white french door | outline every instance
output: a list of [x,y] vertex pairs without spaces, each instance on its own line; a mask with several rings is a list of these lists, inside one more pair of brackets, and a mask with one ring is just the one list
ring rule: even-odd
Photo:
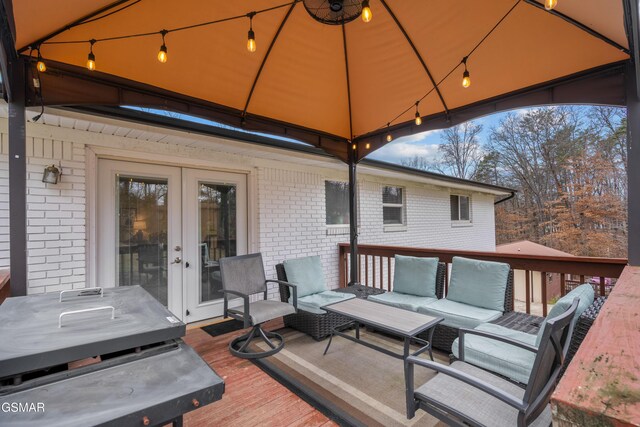
[[223,257],[244,254],[247,250],[247,192],[245,175],[204,170],[101,159],[98,163],[97,232],[97,286],[141,285],[184,322],[191,322],[222,315],[222,288],[218,260]]

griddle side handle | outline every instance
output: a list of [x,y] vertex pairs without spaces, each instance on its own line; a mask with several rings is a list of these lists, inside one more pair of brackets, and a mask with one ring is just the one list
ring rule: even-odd
[[102,306],[93,308],[77,310],[64,312],[59,315],[59,322],[58,327],[61,328],[62,326],[62,321],[64,316],[74,315],[76,314],[92,312],[107,310],[111,310],[111,320],[115,319],[115,308],[112,306]]
[[[63,302],[63,295],[66,293],[75,293],[79,294],[77,296],[90,296],[95,295],[95,293],[86,293],[87,291],[93,292],[97,291],[100,296],[104,298],[104,291],[102,287],[95,287],[93,288],[67,290],[60,291],[59,302]],[[83,295],[83,293],[85,291],[85,295]]]

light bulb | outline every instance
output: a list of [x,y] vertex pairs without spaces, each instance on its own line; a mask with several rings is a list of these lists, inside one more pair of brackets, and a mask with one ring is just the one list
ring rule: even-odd
[[363,21],[363,22],[367,23],[371,21],[372,19],[372,12],[369,6],[369,2],[368,0],[364,0],[362,3],[362,10],[361,17]]
[[422,124],[422,119],[418,111],[416,111],[415,118],[415,124],[418,126]]
[[367,150],[370,149],[370,143],[366,143],[365,147]]
[[167,53],[167,49],[165,44],[163,44],[160,48],[160,49],[157,56],[158,60],[162,63],[166,63],[168,58]]
[[254,31],[251,28],[248,33],[247,50],[252,53],[255,52],[257,47],[256,44]]
[[470,87],[471,83],[470,76],[469,72],[466,69],[463,74],[462,85],[465,89],[466,88]]
[[95,56],[92,51],[88,55],[88,60],[87,58],[86,66],[88,70],[93,71],[96,69]]
[[357,149],[357,145],[356,144],[352,144],[352,149],[355,150]]
[[387,142],[391,142],[393,139],[392,135],[390,134],[392,133],[388,133],[386,137]]
[[46,71],[47,68],[45,63],[43,62],[42,58],[39,58],[36,65],[38,71],[42,73]]
[[557,0],[545,0],[545,9],[549,11],[555,8],[557,4]]

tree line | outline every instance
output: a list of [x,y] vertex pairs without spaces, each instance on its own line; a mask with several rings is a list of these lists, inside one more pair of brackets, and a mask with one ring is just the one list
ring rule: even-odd
[[481,141],[483,125],[472,121],[444,130],[437,160],[416,157],[402,161],[405,166],[435,171],[459,177],[517,189],[515,197],[496,206],[496,231],[498,244],[526,239],[577,255],[609,257],[627,257],[627,190],[626,113],[622,108],[595,106],[560,106],[538,108],[509,113],[488,131],[488,137]]

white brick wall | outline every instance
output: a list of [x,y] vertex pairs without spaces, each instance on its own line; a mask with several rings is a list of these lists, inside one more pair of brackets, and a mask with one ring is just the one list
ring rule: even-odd
[[[85,245],[86,234],[85,159],[84,144],[48,139],[27,137],[27,254],[29,293],[38,293],[85,287],[86,266]],[[9,267],[8,224],[8,155],[7,134],[3,133],[0,155],[0,267]],[[62,168],[63,178],[59,184],[51,185],[41,182],[44,169],[50,163]]]
[[[256,177],[254,212],[248,214],[258,219],[254,239],[264,256],[266,273],[271,277],[275,276],[274,265],[286,259],[320,254],[329,287],[338,287],[338,242],[349,242],[348,234],[328,234],[325,222],[325,179],[347,181],[347,167],[305,167],[293,161],[259,159],[250,155],[225,153],[200,145],[188,146],[148,141],[40,125],[29,125],[27,129],[28,183],[28,277],[30,294],[86,286],[87,278],[87,174],[96,174],[93,170],[85,171],[87,146],[130,150],[129,152],[161,154],[187,159],[182,163],[215,161],[224,163],[225,167],[251,170]],[[448,188],[400,180],[395,180],[360,173],[358,191],[360,207],[360,243],[439,248],[495,250],[493,196],[481,193],[471,193],[473,225],[466,227],[454,227],[450,221]],[[382,185],[397,185],[405,188],[407,226],[403,231],[385,232],[382,217]],[[6,126],[1,136],[0,161],[0,268],[9,265],[7,140]],[[62,182],[54,186],[41,183],[44,166],[61,163],[63,174]],[[272,288],[269,295],[277,299],[276,289]],[[51,138],[39,138],[45,134]]]
[[[363,244],[375,244],[435,248],[482,250],[495,251],[495,230],[493,204],[494,196],[478,193],[472,193],[472,224],[468,226],[455,226],[450,219],[450,189],[402,181],[392,181],[369,175],[360,175],[358,189],[360,208],[360,225],[359,242]],[[259,239],[267,273],[275,276],[275,265],[283,260],[317,254],[321,257],[328,285],[333,288],[339,286],[338,243],[350,241],[348,235],[328,235],[325,223],[325,180],[344,180],[329,171],[325,174],[293,171],[284,169],[260,168],[258,174]],[[406,227],[401,231],[385,231],[383,223],[382,188],[385,184],[405,187]],[[274,286],[269,292],[275,299],[277,291]],[[364,278],[364,269],[360,275]]]

